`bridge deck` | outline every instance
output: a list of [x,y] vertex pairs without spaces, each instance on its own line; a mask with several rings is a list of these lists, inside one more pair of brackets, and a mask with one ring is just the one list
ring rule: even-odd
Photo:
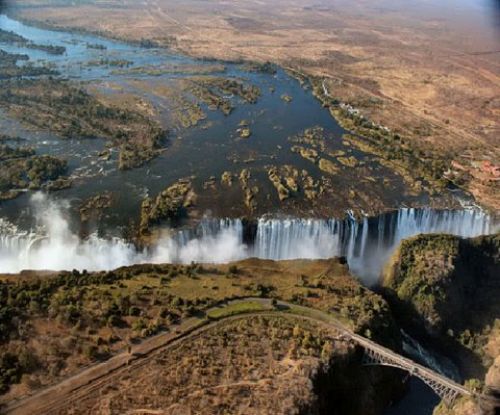
[[473,393],[463,386],[444,376],[428,368],[398,354],[389,349],[382,346],[362,336],[349,332],[348,333],[350,338],[365,349],[373,351],[391,361],[396,363],[407,370],[411,373],[417,373],[421,376],[436,382],[463,395],[471,396]]

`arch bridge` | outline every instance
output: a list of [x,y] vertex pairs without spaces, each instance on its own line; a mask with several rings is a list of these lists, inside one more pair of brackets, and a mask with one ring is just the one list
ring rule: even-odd
[[474,395],[470,390],[450,379],[432,370],[398,354],[362,336],[351,333],[345,333],[350,340],[362,347],[364,351],[362,363],[367,366],[372,366],[376,365],[394,367],[406,371],[409,375],[417,377],[426,384],[450,407],[459,396],[472,396]]

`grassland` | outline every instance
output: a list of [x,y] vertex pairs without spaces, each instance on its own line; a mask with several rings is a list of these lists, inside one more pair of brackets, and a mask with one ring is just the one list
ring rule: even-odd
[[266,309],[260,302],[254,301],[248,300],[250,301],[239,302],[234,304],[230,304],[224,307],[219,309],[212,310],[206,315],[211,319],[219,319],[235,315],[263,311]]

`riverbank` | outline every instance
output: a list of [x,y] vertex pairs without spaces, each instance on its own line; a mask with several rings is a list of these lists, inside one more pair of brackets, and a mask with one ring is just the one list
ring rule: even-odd
[[[498,165],[499,155],[493,145],[495,128],[492,91],[499,85],[495,71],[494,54],[478,53],[477,48],[495,48],[496,31],[489,17],[495,15],[494,6],[481,2],[473,7],[465,3],[457,6],[447,21],[435,20],[436,26],[429,26],[428,21],[443,15],[439,5],[410,6],[394,4],[389,15],[372,10],[373,6],[339,1],[335,7],[321,7],[311,4],[296,4],[288,9],[293,17],[283,14],[284,9],[278,2],[272,10],[263,10],[260,4],[245,5],[245,17],[232,16],[242,5],[235,4],[214,15],[219,3],[214,4],[214,10],[193,2],[181,6],[168,0],[151,1],[139,12],[129,5],[104,8],[94,1],[81,6],[61,7],[48,2],[10,3],[22,7],[11,9],[17,16],[55,27],[89,30],[109,36],[138,41],[148,39],[154,44],[170,47],[192,56],[236,60],[271,61],[323,79],[335,99],[358,112],[367,119],[400,135],[410,144],[416,153],[422,152],[450,162],[449,178],[468,189],[482,205],[498,210],[498,198],[493,170]],[[97,23],[92,16],[105,14],[107,18]],[[391,31],[384,29],[387,19],[391,21]],[[462,19],[467,20],[470,25],[461,25]],[[409,30],[407,20],[413,22]],[[332,33],[331,27],[339,27]],[[263,26],[271,29],[262,31]]]

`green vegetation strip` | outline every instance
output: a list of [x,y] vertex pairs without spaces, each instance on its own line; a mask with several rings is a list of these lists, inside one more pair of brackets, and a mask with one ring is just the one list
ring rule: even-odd
[[219,309],[215,309],[208,312],[208,317],[212,319],[220,319],[235,315],[256,312],[263,311],[267,310],[262,303],[255,301],[244,301],[231,304]]
[[337,313],[333,311],[329,311],[328,314],[319,310],[307,307],[298,306],[294,305],[289,305],[289,308],[285,311],[290,314],[311,318],[320,321],[330,324],[336,320],[349,329],[353,331],[354,329],[352,321]]

